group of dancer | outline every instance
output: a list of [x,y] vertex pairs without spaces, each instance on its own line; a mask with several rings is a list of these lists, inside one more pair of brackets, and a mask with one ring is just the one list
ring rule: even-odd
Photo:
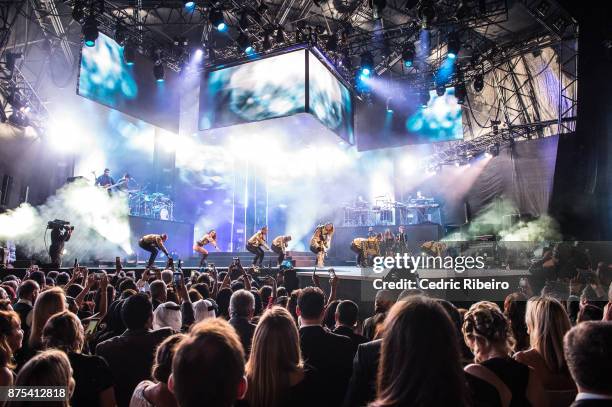
[[[368,237],[356,237],[351,243],[351,250],[357,254],[357,265],[364,267],[369,265],[373,257],[384,255],[388,256],[394,253],[402,253],[408,251],[407,237],[404,227],[399,225],[398,234],[393,234],[389,228],[382,233],[375,233],[372,227],[368,230]],[[255,269],[261,267],[265,256],[265,251],[271,251],[277,254],[278,265],[282,264],[287,254],[289,243],[293,238],[289,235],[280,235],[275,237],[268,246],[268,226],[263,226],[247,240],[246,249],[254,255],[252,264]],[[335,229],[333,223],[326,223],[316,227],[310,241],[310,250],[316,254],[316,267],[324,267],[325,258],[331,247],[331,242]],[[139,242],[139,246],[151,254],[147,266],[152,267],[159,250],[169,256],[164,244],[168,237],[166,234],[157,235],[151,234],[142,237]],[[212,229],[193,244],[193,250],[201,254],[200,267],[206,267],[206,262],[209,252],[205,247],[209,245],[218,250],[216,230]]]
[[[246,249],[255,255],[252,263],[253,267],[258,268],[262,266],[263,261],[265,254],[265,250],[276,253],[278,265],[282,264],[287,254],[289,242],[293,239],[290,235],[280,235],[275,237],[269,246],[267,241],[268,227],[264,226],[247,240]],[[334,231],[334,226],[331,222],[316,227],[310,242],[310,250],[317,255],[317,267],[324,267],[324,259],[331,246],[331,241]],[[144,250],[151,253],[146,267],[152,267],[159,251],[162,251],[165,255],[169,257],[169,253],[164,244],[168,238],[168,234],[149,234],[142,237],[139,241],[139,247]],[[193,245],[193,250],[201,254],[200,267],[207,267],[206,259],[210,253],[205,247],[210,245],[219,250],[217,243],[217,232],[213,229],[208,232]]]

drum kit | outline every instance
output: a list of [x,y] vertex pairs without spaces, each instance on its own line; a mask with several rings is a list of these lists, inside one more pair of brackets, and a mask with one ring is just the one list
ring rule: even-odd
[[162,193],[147,193],[141,190],[129,191],[129,203],[130,215],[135,216],[145,217],[162,220],[174,220],[173,212],[174,206],[174,202],[166,195]]

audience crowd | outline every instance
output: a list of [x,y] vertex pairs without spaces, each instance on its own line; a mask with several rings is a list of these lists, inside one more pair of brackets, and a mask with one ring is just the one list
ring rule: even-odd
[[[329,293],[324,293],[315,274],[311,286],[297,288],[295,274],[282,269],[275,277],[245,269],[238,263],[219,273],[213,266],[183,276],[182,271],[147,269],[140,275],[119,269],[109,272],[93,272],[77,266],[70,273],[29,269],[22,280],[6,269],[0,288],[0,386],[66,386],[71,397],[56,405],[82,407],[176,407],[232,407],[331,406],[335,407],[466,406],[612,406],[612,288],[578,278],[569,280],[567,294],[547,285],[535,296],[528,284],[523,291],[510,294],[502,304],[480,300],[464,310],[445,300],[433,298],[418,290],[407,290],[398,294],[383,289],[376,294],[373,314],[366,318],[356,302],[338,297],[339,278],[331,276]],[[10,400],[6,405],[23,405]]]

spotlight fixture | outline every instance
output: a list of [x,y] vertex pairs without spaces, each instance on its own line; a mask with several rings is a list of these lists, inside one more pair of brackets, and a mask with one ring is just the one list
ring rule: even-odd
[[332,51],[333,52],[337,51],[338,47],[338,37],[336,33],[332,33],[328,38],[326,43],[326,47],[328,51]]
[[82,28],[82,33],[84,40],[85,45],[89,47],[94,47],[99,34],[97,23],[94,16],[89,16],[85,22]]
[[453,32],[448,35],[447,46],[447,57],[450,59],[456,59],[457,56],[459,52],[461,45],[460,38],[459,40],[459,35],[457,32]]
[[387,5],[387,1],[385,0],[370,0],[370,5],[372,9],[373,13],[373,18],[376,19],[381,19],[383,10],[385,9]]
[[6,67],[8,71],[12,73],[14,70],[16,63],[17,59],[19,59],[22,57],[22,53],[10,52],[6,52]]
[[184,3],[184,7],[188,9],[191,9],[195,7],[195,1],[185,1]]
[[212,10],[211,8],[209,15],[209,19],[211,23],[217,31],[223,32],[227,31],[228,27],[224,19],[223,13],[221,10],[213,8]]
[[409,68],[413,66],[416,52],[415,51],[415,47],[414,43],[410,42],[405,45],[403,50],[402,53],[402,60],[405,67]]
[[281,45],[285,43],[285,37],[283,29],[279,26],[276,31],[275,42],[279,45]]
[[373,57],[371,53],[367,52],[361,55],[360,60],[360,76],[364,77],[368,77],[373,73],[374,67]]
[[318,7],[320,7],[328,1],[326,0],[313,0],[313,3]]
[[127,38],[127,33],[125,27],[121,24],[117,24],[115,28],[114,37],[115,40],[119,45],[124,46]]
[[246,10],[241,12],[239,20],[239,25],[243,31],[248,31],[251,25],[250,21],[249,20],[249,15],[247,11]]
[[85,16],[83,0],[75,0],[74,3],[72,13],[72,18],[79,23],[82,23]]
[[444,85],[439,85],[437,86],[436,87],[436,95],[440,97],[445,95],[446,89]]
[[430,25],[436,17],[436,11],[435,6],[433,0],[422,0],[417,9],[417,14],[421,20],[421,25],[422,29],[428,29]]
[[461,0],[463,1],[460,1],[455,12],[455,16],[457,20],[462,20],[468,17],[469,17],[471,10],[469,5],[468,5],[466,0]]
[[124,45],[123,50],[123,57],[126,64],[126,65],[131,66],[133,65],[135,61],[136,51],[136,47],[132,44],[128,42]]
[[156,81],[159,82],[164,82],[165,76],[165,69],[162,60],[157,59],[159,60],[156,60],[153,69],[153,73]]
[[272,29],[265,29],[262,44],[263,51],[267,51],[271,49],[272,47],[272,33],[273,33]]
[[473,81],[473,85],[474,91],[478,93],[482,91],[484,87],[484,75],[481,73],[477,73],[479,74],[476,74]]
[[238,35],[236,41],[240,50],[244,52],[246,54],[251,54],[255,51],[254,50],[253,46],[250,41],[247,34],[246,34],[242,32]]
[[455,87],[455,96],[459,104],[461,104],[465,103],[465,100],[467,96],[467,90],[464,82],[459,82]]

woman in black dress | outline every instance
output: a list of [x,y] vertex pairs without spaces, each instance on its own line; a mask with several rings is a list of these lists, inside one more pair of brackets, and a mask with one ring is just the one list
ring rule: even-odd
[[476,363],[465,367],[465,371],[488,382],[497,388],[503,406],[517,407],[542,406],[546,404],[542,383],[535,373],[527,366],[512,359],[511,355],[514,342],[511,331],[509,322],[497,305],[487,301],[481,301],[471,306],[465,316],[462,329],[465,341],[474,354]]

